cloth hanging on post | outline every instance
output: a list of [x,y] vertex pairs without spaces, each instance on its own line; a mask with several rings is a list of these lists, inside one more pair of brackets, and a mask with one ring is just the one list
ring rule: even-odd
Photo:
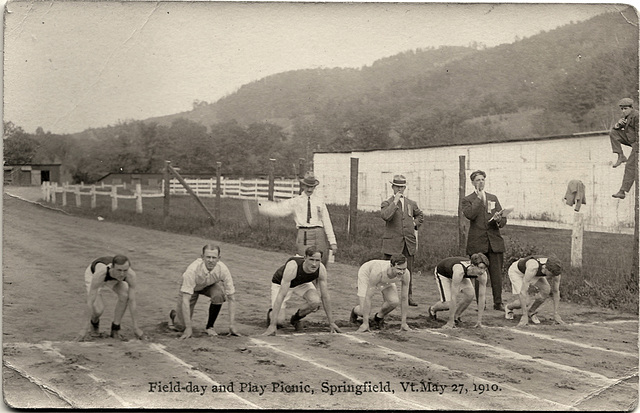
[[585,195],[585,186],[582,181],[578,180],[571,180],[568,184],[567,191],[564,198],[567,205],[571,206],[575,205],[574,211],[578,212],[583,204],[586,204]]

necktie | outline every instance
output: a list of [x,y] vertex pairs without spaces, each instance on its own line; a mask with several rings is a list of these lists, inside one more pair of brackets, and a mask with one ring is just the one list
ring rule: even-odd
[[307,208],[307,223],[310,223],[311,217],[311,206],[310,197],[308,197]]

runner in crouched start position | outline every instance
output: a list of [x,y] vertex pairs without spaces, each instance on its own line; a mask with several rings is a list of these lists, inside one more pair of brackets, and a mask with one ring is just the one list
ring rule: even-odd
[[[434,271],[440,294],[441,301],[429,307],[428,312],[430,319],[437,320],[437,311],[449,310],[449,320],[442,328],[455,328],[460,322],[460,316],[474,299],[475,290],[471,280],[477,278],[479,282],[478,307],[478,317],[475,327],[482,327],[482,319],[484,311],[486,295],[487,268],[490,262],[483,253],[474,253],[471,258],[463,257],[453,257],[447,258],[438,263]],[[462,300],[458,304],[456,296],[460,290],[463,294]]]
[[[407,259],[403,254],[391,255],[390,260],[371,260],[362,265],[358,272],[358,291],[359,305],[352,309],[350,319],[351,323],[356,323],[359,315],[363,317],[363,321],[357,332],[368,331],[370,327],[381,329],[384,325],[384,318],[400,304],[401,308],[401,330],[411,330],[406,321],[408,306],[408,298],[410,275],[407,265]],[[375,314],[373,320],[369,319],[371,308],[371,299],[377,291],[381,291],[384,301],[380,310]],[[397,283],[401,285],[401,302],[398,296]]]
[[209,312],[205,332],[210,336],[217,336],[214,325],[224,302],[228,300],[229,318],[229,335],[238,336],[235,327],[235,315],[236,309],[235,290],[231,274],[228,268],[220,259],[221,251],[219,245],[207,244],[202,247],[202,255],[190,264],[183,274],[175,310],[170,310],[170,327],[184,332],[179,339],[183,340],[191,337],[193,333],[193,313],[199,296],[204,295],[210,298]]
[[130,266],[129,259],[123,255],[112,256],[95,259],[85,270],[85,283],[88,293],[85,317],[86,322],[75,340],[82,341],[90,334],[98,334],[100,318],[104,310],[104,304],[102,296],[102,288],[109,288],[116,294],[118,299],[116,305],[110,335],[113,338],[123,339],[120,333],[120,322],[128,306],[131,315],[135,336],[139,339],[145,338],[143,332],[138,326],[136,318],[137,307],[136,298],[136,291],[137,281],[136,274]]
[[[538,308],[545,302],[549,295],[553,296],[554,320],[556,324],[565,324],[558,313],[560,295],[559,288],[562,270],[560,261],[554,257],[536,256],[532,255],[515,261],[510,267],[508,273],[512,286],[512,294],[520,296],[505,307],[505,318],[510,320],[514,318],[514,309],[522,308],[522,316],[517,326],[526,326],[530,317],[532,323],[536,324],[540,323],[537,313]],[[539,293],[533,297],[528,296],[529,285],[534,285]],[[553,286],[550,285],[549,280]]]
[[[267,313],[268,328],[262,335],[275,335],[278,325],[284,324],[286,304],[292,293],[305,299],[306,303],[293,314],[290,320],[296,331],[302,331],[301,320],[307,315],[318,310],[322,304],[327,316],[331,332],[342,332],[334,322],[331,310],[331,304],[327,284],[327,272],[325,267],[322,263],[322,252],[315,246],[310,246],[305,251],[305,257],[290,257],[285,264],[276,271],[272,279],[271,290],[271,300],[272,306]],[[320,292],[320,298],[313,282],[316,278]]]

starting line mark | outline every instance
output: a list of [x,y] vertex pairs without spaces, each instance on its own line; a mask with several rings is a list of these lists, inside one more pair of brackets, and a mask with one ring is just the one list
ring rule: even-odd
[[[351,335],[345,335],[351,340],[360,343],[366,343],[377,347],[391,354],[428,365],[428,366],[437,368],[444,371],[456,371],[447,367],[433,363],[415,356],[388,348],[384,346],[378,345]],[[495,384],[527,397],[527,398],[540,400],[551,404],[566,410],[567,409],[574,409],[573,407],[537,396],[523,391],[507,384],[498,383],[463,372],[467,376],[493,384]],[[475,401],[472,408],[477,409],[480,408]]]
[[[219,386],[220,385],[204,373],[196,369],[192,366],[174,355],[166,351],[162,345],[155,343],[149,343],[149,347],[153,350],[160,353],[181,365],[189,369],[189,371],[213,385]],[[77,407],[79,403],[73,401],[61,392],[55,389],[38,379],[29,375],[24,371],[5,360],[4,363],[8,367],[14,370],[42,388],[50,391],[55,394],[61,399],[73,407]],[[16,348],[39,349],[53,354],[62,359],[67,358],[55,348],[53,344],[62,344],[71,342],[60,341],[56,342],[48,341],[40,343],[5,343],[5,346],[11,346]],[[72,365],[83,371],[93,380],[100,385],[100,387],[119,402],[125,407],[137,407],[132,406],[110,389],[106,387],[106,381],[99,378],[92,374],[88,368],[74,363]],[[261,407],[253,403],[238,396],[234,393],[229,393],[229,395],[240,400],[252,408],[257,409],[261,409]],[[96,346],[100,343],[92,342],[79,342],[78,345],[83,346]]]
[[[348,374],[318,363],[308,358],[292,352],[281,349],[269,343],[259,339],[251,338],[251,341],[258,346],[262,347],[266,347],[274,351],[282,353],[294,358],[304,361],[311,364],[316,367],[327,370],[344,377],[357,384],[363,384],[362,381]],[[386,393],[380,393],[380,394],[390,398],[392,398],[399,402],[404,404],[413,409],[429,410],[434,408],[434,406],[427,406],[401,398],[392,394]]]
[[506,329],[511,332],[531,336],[540,339],[542,339],[559,342],[561,343],[594,350],[605,352],[609,352],[625,356],[630,357],[638,358],[638,353],[631,353],[622,351],[614,350],[582,343],[576,342],[569,340],[554,337],[549,335],[537,333],[526,331],[520,329],[500,327],[494,327],[500,329]]

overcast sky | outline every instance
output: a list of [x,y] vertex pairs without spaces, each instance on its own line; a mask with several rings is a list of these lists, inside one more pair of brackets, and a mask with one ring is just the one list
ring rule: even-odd
[[475,40],[490,47],[515,41],[516,36],[529,37],[543,30],[548,31],[572,21],[582,21],[601,13],[624,8],[611,4],[590,5],[580,4],[483,4],[479,5],[395,3],[326,4],[173,2],[16,2],[7,4],[4,64],[4,118],[32,133],[39,126],[54,133],[69,133],[116,123],[120,120],[138,119],[189,111],[195,99],[214,102],[247,83],[275,73],[306,68],[360,67],[406,50],[443,45],[468,45]]

